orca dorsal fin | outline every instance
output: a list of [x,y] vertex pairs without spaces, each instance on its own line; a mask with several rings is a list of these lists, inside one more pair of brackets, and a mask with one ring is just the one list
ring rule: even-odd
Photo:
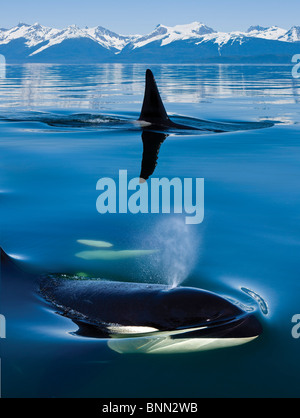
[[148,122],[159,125],[163,124],[167,124],[167,125],[171,122],[168,116],[159,93],[155,79],[151,70],[147,68],[146,75],[146,82],[144,99],[142,108],[139,120]]

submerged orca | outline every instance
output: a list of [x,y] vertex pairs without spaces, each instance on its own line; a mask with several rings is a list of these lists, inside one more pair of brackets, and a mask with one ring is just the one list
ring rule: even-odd
[[[105,339],[109,348],[119,353],[176,353],[193,352],[239,345],[252,341],[262,333],[262,326],[254,314],[247,312],[225,298],[205,290],[189,287],[170,288],[168,285],[110,281],[101,279],[94,279],[63,274],[48,274],[42,276],[36,272],[32,273],[9,256],[0,247],[1,257],[1,274],[5,292],[9,286],[11,292],[15,292],[15,280],[22,278],[23,290],[37,293],[61,315],[70,319],[79,328],[74,334],[85,337]],[[37,282],[37,288],[31,284]],[[18,303],[23,303],[21,299]]]
[[262,328],[255,316],[244,311],[224,298],[210,292],[190,287],[183,287],[171,288],[165,285],[106,281],[102,279],[85,279],[63,275],[51,275],[43,278],[40,285],[40,294],[49,302],[63,315],[69,317],[79,328],[77,335],[101,338],[108,338],[108,347],[120,353],[170,353],[195,351],[243,344],[256,338],[261,334]]
[[[61,315],[70,319],[79,328],[74,334],[85,337],[105,339],[109,348],[119,353],[177,353],[192,352],[244,344],[257,338],[262,332],[262,325],[252,313],[248,313],[226,299],[211,292],[191,287],[181,287],[171,288],[166,285],[110,281],[101,279],[85,278],[63,274],[48,274],[42,276],[36,272],[32,273],[9,256],[0,247],[1,257],[1,272],[3,285],[14,293],[15,279],[22,277],[22,283],[26,283],[27,291],[37,293]],[[31,285],[33,281],[37,284],[37,288]]]
[[[9,256],[0,247],[1,257],[1,275],[4,291],[15,292],[15,279],[22,280],[22,289],[40,295],[59,314],[70,319],[78,328],[73,334],[84,337],[104,339],[110,349],[119,353],[141,353],[154,354],[195,352],[245,344],[257,338],[262,332],[262,326],[254,314],[245,311],[221,296],[208,291],[190,287],[181,287],[171,288],[166,285],[110,281],[101,279],[85,278],[63,274],[48,274],[42,276],[36,272],[27,271],[26,267]],[[22,304],[24,299],[17,300],[21,295],[17,293],[16,303]],[[10,305],[9,311],[15,308]]]

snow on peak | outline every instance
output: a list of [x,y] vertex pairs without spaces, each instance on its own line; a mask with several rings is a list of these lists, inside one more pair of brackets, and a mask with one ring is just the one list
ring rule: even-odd
[[274,26],[266,28],[259,26],[251,26],[246,33],[247,36],[266,39],[273,40],[278,40],[283,37],[286,33],[287,31],[284,29]]
[[280,38],[280,40],[290,42],[300,42],[300,27],[298,26],[293,26],[290,30],[285,33],[285,35]]
[[38,22],[33,25],[31,25],[20,23],[14,27],[3,32],[0,36],[0,40],[2,44],[6,44],[14,40],[21,38],[26,38],[26,45],[29,47],[33,47],[37,45],[42,42],[44,42],[51,38],[57,30],[41,26]]
[[242,44],[245,37],[245,34],[241,32],[213,32],[207,34],[203,36],[197,44],[202,44],[200,43],[211,41],[220,46],[219,47],[219,48],[226,44],[230,42],[232,43],[237,41],[241,44]]
[[60,39],[62,40],[67,39],[78,38],[83,37],[87,37],[88,35],[84,29],[80,29],[77,25],[73,24],[71,25],[70,25],[66,28],[61,30],[57,30],[55,37],[57,41],[57,39]]
[[174,41],[190,39],[191,38],[198,38],[208,34],[216,33],[213,29],[208,27],[202,23],[197,22],[193,22],[193,23],[185,25],[175,25],[177,26],[167,28],[168,30],[168,34],[167,38],[162,41],[162,45],[168,44]]
[[[48,42],[42,46],[34,51],[31,55],[32,56],[37,54],[50,47],[61,43],[66,40],[80,38],[91,38],[88,33],[84,30],[80,29],[77,25],[71,25],[66,28],[61,30],[56,29],[52,29],[52,32],[48,32],[44,38],[44,42]],[[36,45],[40,43],[39,41]]]
[[151,42],[156,41],[161,41],[161,47],[175,41],[185,40],[193,38],[199,38],[207,34],[214,33],[216,32],[213,29],[199,22],[193,22],[189,24],[178,25],[170,27],[163,25],[158,25],[153,32],[148,35],[140,37],[135,44],[134,48],[142,47]]
[[92,28],[86,28],[86,31],[89,36],[94,39],[105,48],[114,48],[120,51],[130,42],[136,39],[136,36],[132,35],[127,36],[123,35],[119,35],[101,26],[99,26]]

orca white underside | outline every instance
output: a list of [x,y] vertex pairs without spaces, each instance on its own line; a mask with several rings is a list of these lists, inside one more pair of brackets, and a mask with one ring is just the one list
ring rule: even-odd
[[137,353],[150,354],[164,354],[198,352],[242,345],[251,342],[259,336],[240,338],[184,338],[184,334],[205,329],[206,327],[193,327],[183,330],[165,331],[161,331],[145,327],[124,327],[116,325],[117,326],[109,326],[108,329],[113,332],[110,339],[107,343],[109,348],[121,354]]
[[202,351],[218,349],[242,345],[250,342],[256,339],[258,337],[238,338],[191,338],[173,339],[168,336],[150,336],[146,337],[124,338],[111,338],[107,343],[108,347],[112,350],[121,354],[139,353],[148,354],[175,354],[193,352],[202,352]]

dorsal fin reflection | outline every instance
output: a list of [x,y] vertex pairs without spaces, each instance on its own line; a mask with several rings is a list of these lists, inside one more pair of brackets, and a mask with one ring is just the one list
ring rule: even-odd
[[143,154],[141,167],[140,178],[140,183],[142,183],[149,179],[149,178],[154,172],[157,165],[158,157],[160,149],[162,144],[169,135],[165,133],[160,133],[152,131],[146,131],[144,130],[142,134],[143,150]]

